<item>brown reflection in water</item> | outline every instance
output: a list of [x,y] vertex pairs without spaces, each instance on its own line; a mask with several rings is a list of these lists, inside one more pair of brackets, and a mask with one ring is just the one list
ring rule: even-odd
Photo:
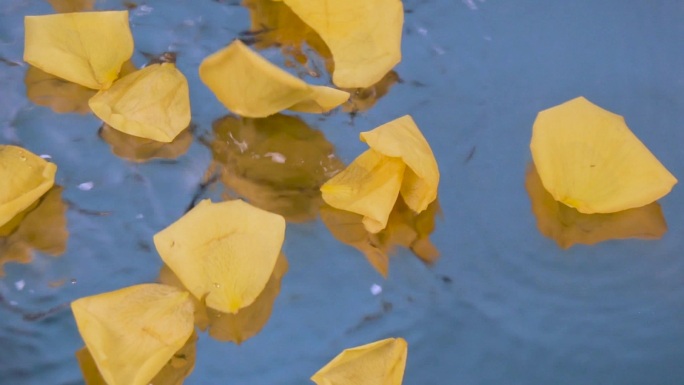
[[[156,385],[182,385],[186,377],[190,375],[194,367],[196,359],[196,344],[198,337],[194,331],[184,346],[177,352],[174,355],[160,371],[149,383]],[[107,385],[100,373],[93,358],[88,349],[85,346],[75,353],[77,359],[86,385]]]
[[439,256],[439,252],[429,239],[429,235],[435,230],[435,216],[440,213],[440,207],[437,199],[431,203],[425,211],[417,214],[410,209],[400,197],[392,210],[386,228],[377,234],[369,233],[362,224],[362,216],[351,212],[337,209],[327,205],[321,207],[321,219],[336,239],[357,249],[365,255],[371,265],[384,277],[388,275],[389,261],[389,256],[399,246],[410,249],[419,259],[428,264],[435,262]]
[[66,216],[67,205],[62,201],[61,196],[63,188],[59,186],[55,186],[46,193],[38,202],[21,213],[0,228],[0,276],[4,275],[3,265],[10,262],[27,264],[31,262],[34,249],[50,256],[59,256],[65,252],[68,235]]
[[305,68],[310,76],[318,77],[322,72],[313,65],[305,53],[304,45],[311,47],[323,60],[327,71],[331,74],[334,66],[330,51],[318,34],[306,24],[286,5],[282,1],[264,0],[244,0],[242,5],[250,11],[251,27],[242,39],[247,43],[252,43],[256,49],[264,49],[272,47],[280,47],[286,58],[291,58],[286,64],[292,66],[300,65]]
[[[75,113],[86,114],[90,112],[90,108],[87,101],[98,92],[97,91],[55,76],[29,64],[24,80],[26,88],[27,98],[37,105],[48,107],[57,113]],[[129,60],[123,63],[119,78],[137,70],[133,63]]]
[[122,158],[134,162],[145,162],[156,158],[165,159],[174,159],[186,153],[192,142],[193,136],[190,127],[181,132],[172,142],[168,143],[160,142],[150,139],[133,136],[114,129],[105,123],[101,128],[99,132],[100,137],[110,145],[113,153]]
[[375,84],[367,88],[351,89],[344,89],[351,94],[350,98],[342,107],[343,111],[348,112],[353,114],[371,109],[377,102],[381,98],[387,94],[392,86],[398,82],[400,82],[400,77],[396,72],[392,70],[385,75],[382,79]]
[[635,238],[648,239],[660,239],[667,230],[667,225],[660,206],[657,202],[638,208],[607,214],[582,214],[575,209],[554,200],[551,194],[545,190],[535,167],[531,165],[528,169],[525,183],[532,205],[532,210],[537,219],[537,225],[540,232],[545,236],[555,240],[560,247],[566,249],[575,244],[581,244],[592,245],[606,240]]
[[210,145],[214,161],[209,170],[209,174],[218,173],[223,184],[245,198],[256,207],[284,216],[287,221],[301,222],[315,219],[322,202],[319,187],[332,176],[342,170],[344,166],[335,155],[333,146],[320,131],[312,129],[301,118],[279,114],[267,118],[253,119],[228,116],[213,122],[214,138]]
[[[209,335],[213,338],[220,341],[230,341],[239,344],[256,335],[263,329],[271,315],[274,302],[280,292],[281,280],[288,270],[288,262],[284,255],[280,254],[273,271],[264,289],[251,305],[241,309],[235,314],[224,313],[205,306],[202,302],[192,297],[195,308],[195,322],[197,327],[203,331],[208,328]],[[187,290],[168,266],[164,265],[159,274],[159,282],[182,289]]]
[[75,12],[92,11],[94,7],[95,0],[46,0],[53,8],[57,13],[66,13]]

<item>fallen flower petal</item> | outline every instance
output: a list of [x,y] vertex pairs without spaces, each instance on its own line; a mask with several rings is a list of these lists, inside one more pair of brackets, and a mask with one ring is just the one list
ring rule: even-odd
[[133,38],[130,30],[127,11],[103,11],[95,12],[69,13],[39,16],[25,16],[25,39],[24,60],[46,72],[56,76],[92,89],[108,89],[119,74],[123,63],[133,55]]
[[562,104],[540,112],[535,122],[530,146],[535,165],[545,189],[557,200],[586,214],[615,212],[646,205],[653,202],[667,194],[678,181],[638,139],[628,128],[622,116],[614,114],[599,107],[581,96]]
[[199,70],[200,78],[224,105],[234,113],[247,117],[265,117],[287,109],[303,112],[318,113],[326,112],[342,104],[349,98],[349,93],[327,87],[310,85],[272,64],[237,39],[230,45],[206,58],[201,64]]

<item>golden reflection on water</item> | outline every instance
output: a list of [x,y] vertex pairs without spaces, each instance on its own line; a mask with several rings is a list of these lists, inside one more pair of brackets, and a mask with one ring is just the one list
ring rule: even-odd
[[667,226],[660,205],[656,202],[641,207],[609,214],[583,214],[572,208],[554,200],[551,194],[546,191],[535,168],[532,164],[528,169],[525,183],[532,205],[532,210],[537,220],[537,226],[540,232],[545,236],[555,240],[560,247],[566,249],[575,244],[582,244],[591,245],[608,240],[633,238],[648,239],[660,239],[667,230]]
[[362,222],[363,217],[359,214],[337,209],[327,205],[321,207],[321,219],[336,239],[355,248],[363,253],[371,265],[382,275],[386,278],[389,268],[389,257],[398,246],[410,249],[419,259],[428,264],[435,262],[439,257],[439,252],[428,237],[435,230],[435,216],[441,213],[438,200],[433,201],[425,211],[417,214],[409,209],[400,196],[392,211],[386,228],[378,233],[374,234],[367,231]]
[[[186,377],[190,375],[194,367],[196,359],[196,344],[198,337],[194,331],[184,346],[177,352],[174,355],[160,371],[149,383],[152,385],[182,385]],[[101,375],[89,350],[85,346],[75,353],[77,359],[86,385],[107,385]]]
[[256,207],[284,216],[286,220],[294,222],[304,222],[315,218],[322,203],[319,187],[333,175],[340,171],[344,166],[334,153],[334,147],[320,131],[310,128],[300,117],[277,114],[269,117],[256,119],[227,116],[213,123],[214,138],[209,145],[213,156],[213,162],[209,170],[210,174],[217,173],[225,187],[244,197]]
[[26,264],[31,262],[34,250],[52,256],[59,256],[65,252],[69,233],[67,229],[66,216],[67,205],[61,199],[63,188],[58,185],[51,189],[38,201],[0,228],[0,276],[4,275],[3,265],[10,262]]
[[111,149],[114,154],[124,159],[134,162],[145,162],[156,158],[163,159],[174,159],[186,153],[192,143],[193,137],[190,127],[181,132],[172,142],[168,143],[160,142],[150,139],[133,136],[114,129],[105,123],[101,128],[99,132],[100,137],[111,146]]
[[[234,342],[240,344],[259,333],[267,323],[271,315],[274,303],[280,292],[281,280],[288,270],[289,266],[285,254],[280,254],[273,271],[265,287],[252,304],[242,309],[237,314],[231,314],[218,311],[208,307],[194,297],[191,297],[195,307],[195,313],[194,317],[196,326],[203,331],[208,330],[209,335],[213,338],[220,341]],[[168,266],[164,265],[159,274],[159,282],[168,285],[176,287],[183,290],[187,290]]]
[[350,98],[342,107],[342,110],[346,112],[353,113],[363,112],[372,108],[377,102],[381,98],[387,94],[393,85],[400,81],[399,75],[394,71],[390,71],[379,81],[375,84],[367,88],[351,89],[344,89],[352,94]]
[[68,13],[73,12],[92,11],[95,4],[95,0],[47,0],[57,13]]

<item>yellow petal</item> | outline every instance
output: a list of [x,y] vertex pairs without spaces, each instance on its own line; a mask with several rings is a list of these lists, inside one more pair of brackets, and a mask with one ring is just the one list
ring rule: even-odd
[[407,342],[401,338],[389,338],[354,348],[346,349],[310,378],[318,385],[402,385],[407,355]]
[[557,200],[585,214],[614,212],[642,206],[651,203],[669,193],[677,180],[655,157],[628,128],[622,116],[611,113],[593,104],[582,96],[554,107],[540,112],[535,122],[530,146],[535,165],[545,188]]
[[[166,364],[155,376],[149,383],[163,385],[182,385],[186,377],[190,375],[194,367],[196,359],[196,350],[197,334],[193,332],[191,336],[180,350],[176,352]],[[77,359],[86,385],[107,385],[99,371],[94,360],[86,346],[74,353]]]
[[401,0],[322,0],[318,1],[298,0],[283,0],[307,25],[317,32],[330,49],[334,60],[333,83],[339,87],[348,88],[366,88],[377,82],[401,60],[401,37],[403,25],[403,8]]
[[527,172],[525,184],[532,204],[532,210],[537,220],[537,226],[540,232],[545,236],[555,240],[559,246],[565,249],[575,244],[582,244],[591,245],[608,240],[633,238],[648,239],[660,239],[667,230],[667,225],[659,204],[654,202],[645,206],[607,214],[584,214],[557,201],[544,189],[536,169],[532,166]]
[[150,381],[188,340],[193,332],[193,307],[188,293],[169,286],[157,284],[144,284],[83,298],[72,302],[71,306],[80,333],[102,376],[109,385],[148,385]]
[[284,240],[285,222],[281,216],[264,211],[239,200],[217,203],[212,203],[208,200],[204,200],[176,222],[154,236],[154,242],[161,257],[180,279],[185,287],[198,299],[204,299],[208,307],[228,313],[236,313],[241,309],[251,304],[263,290],[273,270]]
[[399,194],[406,165],[398,158],[385,156],[371,149],[363,153],[358,157],[344,170],[326,182],[321,188],[323,200],[331,206],[339,209],[353,212],[364,216],[363,223],[369,232],[376,233],[386,227],[388,218]]
[[237,39],[227,47],[207,57],[201,64],[199,70],[200,78],[224,105],[234,113],[247,117],[265,117],[290,108],[306,112],[325,112],[345,102],[350,97],[347,92],[326,87],[310,85],[272,64]]
[[8,222],[15,216],[35,202],[53,186],[57,168],[55,164],[47,162],[38,156],[22,148],[10,145],[0,145],[0,193],[0,227]]
[[70,13],[39,16],[25,16],[25,39],[24,60],[46,72],[56,76],[92,89],[107,89],[117,77],[124,62],[133,55],[133,40],[129,26],[127,11],[96,12]]
[[402,117],[371,130],[360,134],[361,140],[367,143],[374,150],[386,156],[401,158],[407,167],[401,188],[401,194],[408,206],[417,213],[426,209],[428,205],[436,199],[440,176],[436,160],[429,145],[409,114]]
[[106,141],[111,147],[112,152],[116,155],[127,160],[134,162],[146,162],[153,159],[175,159],[186,153],[193,141],[193,136],[190,129],[184,130],[174,138],[172,142],[166,143],[130,135],[114,129],[104,123],[99,133],[102,139]]
[[248,200],[254,205],[265,210],[284,216],[287,221],[301,222],[315,219],[322,200],[319,188],[331,176],[343,169],[344,165],[335,155],[334,147],[319,130],[312,129],[299,117],[277,114],[264,118],[242,118],[228,116],[214,122],[214,139],[210,145],[216,168],[225,186]]
[[74,112],[82,114],[90,113],[90,108],[87,101],[97,92],[89,88],[59,78],[41,70],[33,66],[29,65],[25,78],[26,93],[29,100],[38,105],[49,107],[54,111],[58,113],[69,113]]
[[88,102],[94,113],[111,127],[130,135],[154,140],[167,143],[171,141],[190,124],[191,117],[188,84],[186,79],[180,71],[172,63],[165,63],[151,65],[121,78],[108,89],[99,92]]

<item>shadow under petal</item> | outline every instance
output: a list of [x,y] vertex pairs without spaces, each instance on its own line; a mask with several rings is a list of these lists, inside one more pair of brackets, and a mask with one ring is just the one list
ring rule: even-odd
[[591,245],[608,240],[636,238],[643,239],[660,239],[667,230],[667,225],[660,206],[657,202],[641,207],[608,214],[584,214],[564,204],[553,199],[552,195],[546,191],[543,185],[534,165],[530,165],[526,174],[525,185],[531,201],[532,210],[537,220],[537,227],[543,235],[556,241],[560,247],[566,249],[576,244]]

